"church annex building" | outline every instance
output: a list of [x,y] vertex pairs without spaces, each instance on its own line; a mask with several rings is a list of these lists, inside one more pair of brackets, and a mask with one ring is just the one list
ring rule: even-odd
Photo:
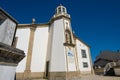
[[19,64],[16,71],[16,76],[17,80],[30,80],[47,78],[49,80],[66,80],[74,76],[84,75],[93,73],[91,57],[90,51],[90,47],[85,43],[77,37],[75,35],[72,31],[71,26],[71,20],[70,16],[67,12],[67,9],[63,6],[61,5],[56,8],[56,12],[55,13],[48,23],[42,24],[43,23],[37,24],[35,24],[35,20],[33,18],[33,23],[29,24],[19,24],[17,29],[16,36],[16,47],[22,50],[26,53],[26,56]]

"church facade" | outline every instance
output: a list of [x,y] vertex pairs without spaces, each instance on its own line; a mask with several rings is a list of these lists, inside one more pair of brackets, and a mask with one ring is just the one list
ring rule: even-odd
[[86,74],[91,74],[93,73],[91,57],[90,52],[90,47],[85,43],[77,37],[76,37],[71,28],[71,20],[70,16],[67,12],[67,9],[63,6],[61,5],[56,8],[56,12],[55,13],[48,23],[40,24],[35,24],[35,19],[32,20],[34,21],[30,24],[19,24],[18,27],[16,34],[16,40],[17,42],[16,47],[23,50],[26,54],[26,58],[23,59],[18,66],[16,72],[16,76],[17,80],[22,80],[33,79],[31,80],[37,79],[46,78],[49,80],[67,80],[68,78]]

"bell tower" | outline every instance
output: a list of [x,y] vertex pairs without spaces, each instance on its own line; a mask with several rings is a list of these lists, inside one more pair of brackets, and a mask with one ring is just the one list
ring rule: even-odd
[[70,18],[70,16],[67,12],[66,6],[65,8],[64,6],[60,4],[56,9],[55,11],[55,15],[52,17],[55,18],[62,15],[62,16]]
[[71,76],[71,77],[74,76],[77,69],[76,64],[75,46],[73,36],[71,25],[70,19],[70,15],[67,12],[67,11],[66,7],[65,7],[61,5],[60,5],[56,8],[54,16],[52,17],[50,21],[49,34],[48,50],[47,55],[47,63],[45,64],[50,64],[45,66],[49,67],[48,66],[50,67],[45,69],[49,72],[48,76],[49,80],[65,80]]
[[66,8],[60,4],[61,5],[57,7],[56,10],[56,14],[58,14],[65,13],[66,15],[67,11]]

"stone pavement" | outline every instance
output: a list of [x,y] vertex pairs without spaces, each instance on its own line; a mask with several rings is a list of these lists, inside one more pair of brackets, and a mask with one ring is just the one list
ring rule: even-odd
[[[110,76],[105,76],[93,75],[85,75],[87,76],[74,77],[66,80],[120,80],[120,77]],[[34,79],[37,80],[47,80],[45,79]]]
[[104,76],[92,75],[86,75],[88,76],[83,76],[76,78],[68,79],[71,80],[120,80],[120,77],[110,76]]

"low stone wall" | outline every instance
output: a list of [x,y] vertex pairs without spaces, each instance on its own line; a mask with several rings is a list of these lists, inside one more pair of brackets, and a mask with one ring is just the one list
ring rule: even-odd
[[120,68],[114,68],[114,71],[116,76],[120,76]]
[[51,80],[66,80],[66,72],[49,72],[49,76],[48,79]]
[[96,75],[104,75],[104,68],[98,68],[100,69],[96,69],[94,70]]
[[91,75],[93,73],[90,71],[81,71],[79,75]]
[[[73,71],[69,72],[49,72],[49,76],[48,79],[45,79],[44,74],[46,73],[40,72],[31,72],[31,79],[34,80],[75,80],[79,78],[84,75],[84,76],[87,75],[91,75],[91,71],[84,71],[80,72]],[[17,73],[16,75],[16,79],[19,80],[23,80],[24,73]]]

